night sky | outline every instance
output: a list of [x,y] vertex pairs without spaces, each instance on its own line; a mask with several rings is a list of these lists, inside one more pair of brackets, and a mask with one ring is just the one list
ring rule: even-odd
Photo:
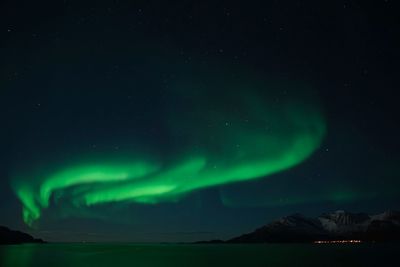
[[124,241],[139,242],[188,241],[229,238],[254,229],[276,218],[298,212],[311,216],[340,209],[372,213],[399,208],[400,198],[399,165],[400,133],[398,114],[399,93],[400,21],[395,1],[119,1],[27,1],[5,0],[0,2],[0,225],[25,231],[50,241]]

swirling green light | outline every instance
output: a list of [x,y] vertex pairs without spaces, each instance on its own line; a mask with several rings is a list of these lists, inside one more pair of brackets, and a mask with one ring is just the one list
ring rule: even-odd
[[[30,226],[41,217],[43,210],[49,207],[53,196],[61,195],[59,201],[65,201],[78,208],[113,202],[130,201],[138,203],[157,203],[174,200],[193,191],[208,187],[261,178],[291,168],[308,158],[319,146],[325,133],[325,122],[319,110],[309,100],[296,97],[281,98],[281,102],[276,103],[274,92],[269,95],[261,90],[234,90],[231,96],[220,94],[215,96],[213,89],[220,84],[194,90],[193,97],[182,97],[180,89],[170,91],[180,100],[166,107],[165,113],[159,115],[164,118],[167,130],[165,134],[181,149],[171,150],[165,158],[154,160],[136,160],[125,157],[122,163],[114,163],[104,160],[78,162],[42,177],[21,177],[14,182],[14,189],[23,206],[23,220]],[[186,112],[179,112],[179,108],[183,108]],[[232,88],[242,87],[239,83]]]

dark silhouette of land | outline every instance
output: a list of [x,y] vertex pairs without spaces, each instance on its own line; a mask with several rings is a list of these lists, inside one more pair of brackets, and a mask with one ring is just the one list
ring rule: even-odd
[[2,226],[0,226],[0,244],[12,244],[33,243],[44,243],[46,242],[41,239],[39,239],[35,238],[28,234],[23,232],[11,230],[9,228]]
[[370,215],[363,213],[353,213],[342,211],[336,211],[335,213],[323,214],[315,218],[309,218],[299,214],[295,214],[281,218],[257,229],[255,231],[241,235],[225,241],[220,240],[200,241],[195,243],[204,243],[208,244],[223,243],[296,243],[320,241],[351,240],[356,240],[368,242],[377,242],[400,241],[400,212],[394,211],[387,211],[383,213],[375,215]]
[[[217,240],[199,241],[194,243],[201,244],[217,244],[248,243],[306,243],[318,241],[356,240],[362,242],[383,242],[400,241],[400,212],[396,211],[387,211],[383,213],[374,215],[369,215],[365,213],[353,213],[342,211],[336,211],[336,212],[324,214],[314,218],[306,217],[300,214],[295,214],[281,218],[259,228],[252,232],[241,235],[228,240]],[[42,239],[35,238],[28,234],[19,231],[15,231],[0,225],[0,244],[45,243]]]

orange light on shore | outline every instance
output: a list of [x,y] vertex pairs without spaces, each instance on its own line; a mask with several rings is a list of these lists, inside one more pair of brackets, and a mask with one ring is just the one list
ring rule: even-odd
[[359,240],[330,240],[328,241],[322,240],[318,241],[314,241],[313,243],[318,244],[322,244],[339,243],[360,243],[363,241]]

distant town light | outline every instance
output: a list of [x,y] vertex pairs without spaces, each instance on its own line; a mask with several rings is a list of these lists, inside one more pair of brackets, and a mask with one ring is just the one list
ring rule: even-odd
[[318,240],[320,241],[314,241],[313,243],[317,244],[321,244],[338,243],[360,243],[363,241],[359,240]]

